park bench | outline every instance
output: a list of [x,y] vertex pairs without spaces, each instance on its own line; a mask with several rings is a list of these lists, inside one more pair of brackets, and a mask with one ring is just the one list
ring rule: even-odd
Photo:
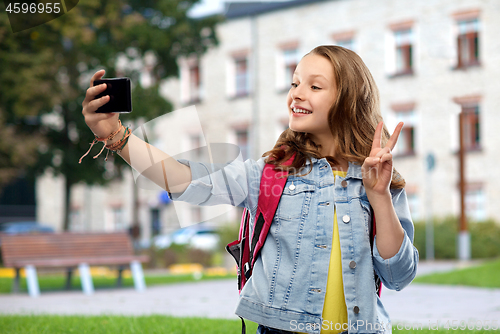
[[61,233],[24,234],[16,235],[0,234],[3,263],[5,267],[11,267],[15,269],[15,276],[13,286],[13,292],[19,292],[20,269],[25,268],[29,296],[35,297],[40,294],[36,268],[66,268],[66,289],[70,288],[73,271],[78,268],[81,280],[82,289],[85,294],[93,294],[94,288],[89,266],[114,266],[118,267],[117,286],[121,286],[123,270],[130,265],[136,291],[145,290],[145,282],[141,262],[148,262],[148,256],[135,256],[129,236],[125,233],[74,233],[66,232]]

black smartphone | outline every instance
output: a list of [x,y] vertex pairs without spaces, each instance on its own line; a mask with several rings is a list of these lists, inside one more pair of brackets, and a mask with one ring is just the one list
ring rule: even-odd
[[97,109],[95,113],[110,113],[114,112],[123,113],[127,113],[132,112],[131,87],[131,82],[130,78],[114,78],[95,80],[93,85],[96,86],[104,83],[107,85],[107,89],[95,97],[97,99],[103,96],[109,95],[110,99],[107,103]]

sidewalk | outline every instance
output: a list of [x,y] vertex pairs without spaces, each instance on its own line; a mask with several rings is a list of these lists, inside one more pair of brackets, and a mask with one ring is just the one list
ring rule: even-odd
[[[80,291],[42,293],[39,298],[31,298],[26,294],[0,296],[0,314],[54,314],[67,315],[71,314],[94,315],[112,314],[119,315],[140,315],[159,314],[177,316],[193,316],[217,318],[239,319],[233,314],[238,296],[235,279],[221,280],[148,287],[143,293],[127,288],[108,290],[97,290],[93,296],[86,296]],[[430,322],[434,323],[438,321],[441,327],[447,321],[459,321],[491,321],[500,319],[500,289],[492,289],[413,284],[399,292],[382,289],[382,300],[394,323],[399,322],[406,324],[420,324],[427,329]],[[461,264],[454,262],[436,262],[432,263],[420,262],[419,267],[419,275],[432,272],[452,270]]]

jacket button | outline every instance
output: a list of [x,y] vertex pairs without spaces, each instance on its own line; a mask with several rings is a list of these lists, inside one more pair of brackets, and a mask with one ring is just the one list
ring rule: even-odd
[[346,180],[344,180],[341,182],[341,186],[345,188],[347,187],[348,183]]
[[342,218],[343,222],[347,224],[348,223],[350,222],[350,217],[348,215],[344,215]]
[[357,306],[356,305],[353,309],[354,313],[357,314],[359,313],[359,307]]
[[295,188],[295,185],[292,183],[289,187],[289,188],[292,192]]
[[351,269],[355,269],[356,267],[356,262],[354,261],[350,261],[349,266]]

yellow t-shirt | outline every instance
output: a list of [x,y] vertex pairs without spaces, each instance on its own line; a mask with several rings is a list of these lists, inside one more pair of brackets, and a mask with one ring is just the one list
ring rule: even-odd
[[[332,333],[339,333],[346,330],[348,321],[347,309],[345,301],[343,285],[340,242],[339,237],[336,211],[334,208],[334,215],[332,245],[329,268],[327,285],[324,305],[323,310],[323,321],[321,325],[321,334]],[[347,173],[339,171],[333,171],[335,178],[336,176],[345,177]]]

